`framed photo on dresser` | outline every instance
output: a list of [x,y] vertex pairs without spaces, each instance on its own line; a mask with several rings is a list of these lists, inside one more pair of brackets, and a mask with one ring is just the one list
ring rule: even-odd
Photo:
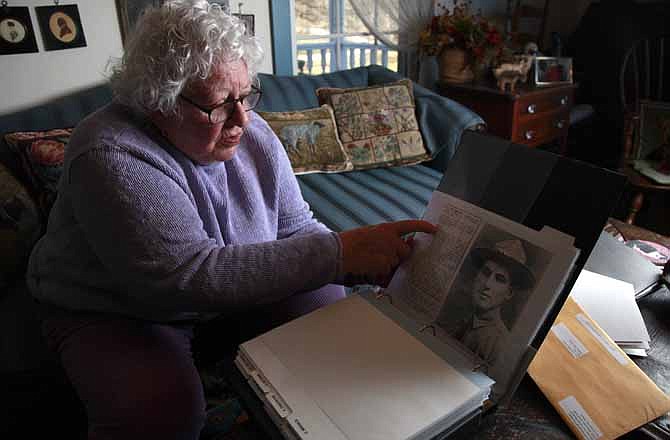
[[532,65],[534,85],[539,86],[547,86],[561,84],[573,84],[573,78],[572,58],[550,57],[535,57]]

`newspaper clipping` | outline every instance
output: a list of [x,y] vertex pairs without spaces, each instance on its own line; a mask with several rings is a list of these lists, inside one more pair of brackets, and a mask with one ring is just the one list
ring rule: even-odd
[[394,306],[418,323],[431,326],[435,334],[487,366],[488,370],[500,370],[502,365],[519,358],[530,337],[537,329],[561,288],[578,253],[573,246],[573,238],[551,228],[536,231],[436,190],[427,209],[425,219],[438,225],[438,231],[435,235],[419,234],[415,239],[415,246],[412,257],[399,268],[386,291],[392,298]]

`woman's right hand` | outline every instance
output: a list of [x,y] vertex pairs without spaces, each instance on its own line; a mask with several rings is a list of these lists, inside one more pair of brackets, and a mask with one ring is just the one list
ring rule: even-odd
[[357,284],[373,284],[383,286],[387,286],[400,263],[411,254],[411,239],[404,239],[406,235],[416,232],[433,233],[437,232],[437,227],[430,223],[422,220],[406,220],[353,229],[339,233],[342,244],[342,263],[344,284],[349,286]]

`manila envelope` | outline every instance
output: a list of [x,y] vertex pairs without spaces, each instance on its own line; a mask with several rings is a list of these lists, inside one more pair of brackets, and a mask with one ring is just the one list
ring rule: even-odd
[[573,432],[581,439],[589,440],[602,439],[614,439],[670,411],[670,400],[642,370],[631,360],[570,296],[556,319],[551,329],[529,367],[528,372],[544,394]]

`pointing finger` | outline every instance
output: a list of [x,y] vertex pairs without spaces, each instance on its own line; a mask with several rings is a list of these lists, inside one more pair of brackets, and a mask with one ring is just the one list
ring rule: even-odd
[[400,236],[414,232],[422,232],[431,234],[437,232],[437,227],[431,223],[421,220],[405,220],[391,223],[390,225],[396,232]]

